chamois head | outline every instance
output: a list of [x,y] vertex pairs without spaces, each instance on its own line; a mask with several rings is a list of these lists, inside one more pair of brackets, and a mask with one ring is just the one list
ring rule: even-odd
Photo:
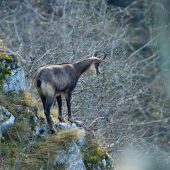
[[106,54],[103,50],[104,54],[104,55],[103,59],[97,58],[98,52],[99,52],[97,49],[97,52],[96,50],[91,58],[93,61],[88,70],[89,72],[90,70],[93,74],[98,75],[100,74],[100,70],[99,66],[101,62],[106,61],[104,59],[106,58]]

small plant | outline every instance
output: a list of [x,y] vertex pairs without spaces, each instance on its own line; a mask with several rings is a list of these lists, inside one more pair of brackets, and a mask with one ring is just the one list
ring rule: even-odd
[[99,161],[105,158],[105,155],[101,148],[98,146],[90,146],[89,148],[85,150],[84,154],[84,158],[83,156],[85,162],[87,163],[94,164],[98,163]]

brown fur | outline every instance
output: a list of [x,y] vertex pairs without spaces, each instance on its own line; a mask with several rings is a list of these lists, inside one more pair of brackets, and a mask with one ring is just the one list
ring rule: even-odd
[[68,120],[72,122],[71,115],[71,102],[70,104],[71,96],[72,92],[76,86],[78,80],[81,74],[88,70],[92,72],[97,75],[98,74],[100,74],[99,67],[99,63],[100,63],[105,60],[103,60],[96,57],[97,53],[99,52],[95,52],[93,56],[89,58],[83,60],[72,64],[65,63],[56,65],[49,65],[39,68],[37,72],[35,73],[34,78],[34,85],[38,92],[41,98],[43,105],[45,114],[51,131],[54,132],[52,121],[50,115],[50,108],[56,98],[58,104],[59,116],[59,120],[63,122],[64,120],[61,113],[62,107],[61,94],[64,94],[67,103],[68,111]]

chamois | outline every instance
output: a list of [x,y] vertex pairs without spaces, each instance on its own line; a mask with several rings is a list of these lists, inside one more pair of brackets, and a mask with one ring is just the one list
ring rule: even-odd
[[38,69],[34,76],[34,85],[39,94],[42,101],[45,115],[51,132],[55,133],[53,126],[52,120],[50,116],[50,109],[55,99],[57,99],[56,100],[58,104],[58,112],[59,114],[58,119],[62,122],[64,122],[64,119],[62,115],[62,100],[61,95],[64,94],[65,96],[67,106],[68,110],[68,120],[73,123],[71,116],[71,96],[74,89],[81,74],[88,70],[97,75],[99,75],[100,74],[99,65],[106,57],[105,51],[103,59],[100,59],[96,57],[98,55],[98,51],[95,51],[92,57],[73,63],[72,64],[66,63],[54,65],[47,65]]

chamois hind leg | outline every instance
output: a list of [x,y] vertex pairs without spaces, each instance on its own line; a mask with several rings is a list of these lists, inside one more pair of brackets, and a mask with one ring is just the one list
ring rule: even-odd
[[50,129],[51,133],[55,133],[55,131],[53,125],[52,120],[50,116],[50,109],[54,101],[54,99],[55,97],[48,96],[47,98],[46,96],[46,101],[44,113],[45,113],[48,124]]
[[58,105],[58,112],[59,116],[58,114],[58,120],[59,118],[60,122],[65,122],[63,117],[62,114],[62,100],[61,96],[62,95],[56,97],[56,98]]
[[40,96],[40,97],[42,101],[44,111],[45,111],[46,99],[46,97],[41,95]]
[[67,105],[68,111],[68,122],[69,120],[72,124],[73,122],[73,121],[71,117],[71,92],[67,92],[66,94],[65,92],[65,97]]

